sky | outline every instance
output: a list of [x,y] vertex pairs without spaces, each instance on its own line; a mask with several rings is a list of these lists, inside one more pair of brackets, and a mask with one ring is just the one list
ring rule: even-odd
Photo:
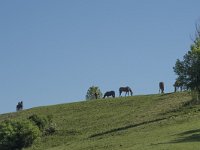
[[19,101],[23,101],[25,110],[35,107],[75,102],[80,101],[84,101],[88,88],[92,86],[98,86],[103,93],[107,91],[114,90],[117,96],[119,87],[124,86],[131,86],[134,95],[157,94],[159,89],[157,84],[162,80],[165,84],[165,92],[173,92],[173,84],[176,78],[173,68],[177,59],[182,59],[183,56],[190,48],[195,31],[195,24],[200,18],[200,0],[91,0],[15,0],[4,1],[0,1],[0,114],[16,111],[16,105]]

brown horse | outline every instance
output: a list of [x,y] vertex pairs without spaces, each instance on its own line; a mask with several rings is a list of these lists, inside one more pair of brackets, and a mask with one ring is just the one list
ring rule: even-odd
[[115,91],[109,91],[105,93],[103,98],[111,96],[114,98],[115,98]]
[[132,97],[133,93],[130,87],[126,86],[128,87],[120,87],[119,90],[119,96],[121,96],[122,92],[125,92],[125,97],[127,94],[127,92],[129,96],[129,91]]
[[159,93],[164,93],[164,82],[160,82],[159,85]]

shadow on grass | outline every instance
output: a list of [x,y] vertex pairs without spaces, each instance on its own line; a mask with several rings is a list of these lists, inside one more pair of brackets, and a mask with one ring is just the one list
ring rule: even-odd
[[153,120],[147,121],[141,123],[128,125],[126,126],[113,129],[103,132],[91,135],[89,138],[92,138],[105,135],[108,134],[117,132],[126,130],[131,128],[138,127],[142,125],[144,125],[157,122],[160,121],[162,121],[167,119],[169,118],[164,117],[166,118],[161,118]]
[[200,129],[195,129],[197,130],[190,130],[176,135],[180,137],[176,139],[169,142],[168,142],[153,144],[152,145],[168,144],[174,144],[183,143],[196,142],[200,142]]
[[192,134],[192,135],[185,137],[183,137],[179,139],[169,142],[170,143],[178,143],[191,142],[200,142],[200,134]]
[[171,93],[161,93],[160,96],[166,96],[174,94],[173,92]]
[[74,136],[82,134],[78,131],[74,130],[57,130],[56,133],[58,136]]
[[177,139],[170,142],[168,143],[177,143],[192,142],[200,142],[200,129],[195,129],[197,130],[190,130],[179,134],[177,135],[181,137]]
[[195,129],[197,130],[191,130],[178,134],[180,136],[188,135],[189,134],[200,133],[200,129]]

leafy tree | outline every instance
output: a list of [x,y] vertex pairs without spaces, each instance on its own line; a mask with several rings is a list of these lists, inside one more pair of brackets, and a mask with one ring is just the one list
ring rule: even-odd
[[194,42],[191,46],[190,50],[185,54],[182,61],[178,59],[176,62],[174,69],[174,71],[178,77],[177,76],[177,80],[181,82],[182,84],[188,88],[190,88],[192,91],[197,93],[197,100],[199,99],[200,91],[200,26],[197,25],[196,28],[196,36]]
[[92,100],[98,98],[96,99],[101,98],[102,98],[102,94],[103,95],[100,89],[98,88],[100,87],[94,86],[93,86],[89,88],[86,95],[86,100]]
[[0,149],[3,150],[20,150],[23,148],[31,146],[35,140],[41,136],[41,133],[38,127],[34,125],[29,121],[27,120],[23,120],[25,121],[5,121],[0,124]]

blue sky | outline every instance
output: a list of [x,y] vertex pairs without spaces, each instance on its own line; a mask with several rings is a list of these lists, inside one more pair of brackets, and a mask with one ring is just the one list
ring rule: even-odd
[[200,19],[199,8],[200,4],[199,0],[115,0],[34,0],[30,1],[24,0],[11,0],[9,1],[0,1],[0,109],[0,113],[13,112],[18,101],[24,100],[24,107],[28,109],[33,107],[80,101],[84,100],[87,91],[90,86],[99,86],[103,93],[110,90],[115,90],[118,96],[118,90],[120,86],[129,86],[133,89],[134,95],[158,93],[158,85],[159,81],[165,81],[166,92],[173,92],[173,83],[176,77],[173,71],[173,67],[177,58],[181,58],[189,49],[192,42],[190,37],[194,35],[195,31],[195,22]]

